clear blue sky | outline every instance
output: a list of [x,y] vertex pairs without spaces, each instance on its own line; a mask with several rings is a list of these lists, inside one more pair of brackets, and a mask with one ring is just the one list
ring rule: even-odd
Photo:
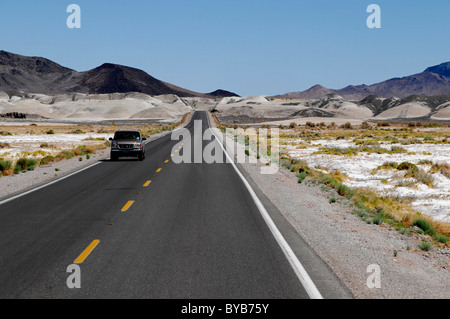
[[[46,57],[64,66],[80,71],[89,70],[105,62],[117,63],[142,69],[157,78],[198,92],[208,92],[221,88],[243,95],[271,95],[304,90],[318,83],[336,90],[350,84],[372,84],[393,77],[409,75],[423,71],[426,67],[450,61],[450,0],[287,0],[113,0],[2,0],[0,7],[0,49],[24,55]],[[368,29],[366,7],[373,2],[381,6],[382,29]],[[81,7],[82,29],[68,29],[66,8],[73,2]]]

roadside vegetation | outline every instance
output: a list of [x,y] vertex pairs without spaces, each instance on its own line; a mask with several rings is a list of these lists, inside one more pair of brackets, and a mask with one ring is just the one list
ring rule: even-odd
[[[450,248],[450,224],[434,220],[417,212],[409,205],[408,201],[389,196],[381,196],[375,192],[368,189],[353,189],[345,185],[346,176],[338,171],[333,171],[327,174],[309,167],[305,161],[294,159],[284,155],[281,160],[282,166],[296,174],[299,183],[304,182],[308,177],[308,182],[318,185],[324,185],[334,190],[342,198],[349,200],[354,208],[353,213],[357,215],[365,222],[379,225],[384,224],[390,225],[403,234],[411,234],[416,233],[426,235],[438,245],[446,245]],[[334,203],[338,200],[332,196],[329,203]],[[430,249],[426,244],[423,246]]]
[[87,159],[89,159],[91,154],[95,154],[99,150],[107,148],[110,144],[106,142],[105,143],[93,145],[81,145],[74,149],[64,150],[60,152],[55,156],[49,155],[39,158],[22,157],[13,162],[12,160],[0,159],[0,176],[7,176],[15,174],[25,173],[34,169],[39,166],[43,166],[63,160],[68,159],[75,157],[80,157],[86,156]]
[[[338,170],[321,166],[317,164],[312,167],[305,161],[311,155],[326,155],[348,157],[378,155],[389,156],[406,156],[420,155],[421,159],[415,164],[408,161],[397,162],[388,160],[371,172],[374,174],[381,170],[390,170],[398,174],[396,187],[414,187],[418,183],[433,188],[435,184],[434,174],[439,173],[450,179],[450,167],[448,163],[434,162],[431,151],[406,150],[408,145],[446,145],[450,143],[450,123],[402,122],[384,122],[364,122],[360,125],[345,123],[341,125],[308,122],[304,125],[298,125],[293,122],[286,126],[277,126],[280,130],[281,165],[295,175],[299,183],[309,183],[317,185],[330,192],[329,203],[347,202],[352,206],[352,213],[367,223],[390,227],[407,236],[418,236],[423,239],[417,247],[425,252],[436,246],[450,246],[450,223],[436,220],[415,210],[410,199],[381,193],[369,188],[353,188],[346,185],[349,177]],[[303,154],[305,160],[290,156],[287,147],[292,150],[312,150]],[[222,125],[214,112],[213,117],[218,127],[223,132],[228,128],[238,128],[238,125]],[[323,146],[320,141],[329,141],[335,144],[342,141],[349,146]],[[383,179],[380,184],[388,184],[396,181]],[[240,139],[241,144],[248,145],[247,141]]]
[[[86,144],[64,149],[64,145],[55,145],[56,143],[43,142],[39,144],[39,149],[22,151],[13,156],[10,152],[0,152],[0,177],[24,173],[31,171],[40,166],[44,166],[64,160],[76,157],[80,162],[84,159],[89,160],[93,154],[100,150],[110,147],[110,143],[106,137],[87,137],[83,139]],[[82,125],[57,126],[53,127],[41,126],[34,124],[27,126],[7,127],[10,131],[1,131],[1,136],[28,135],[39,135],[76,134],[83,135],[91,133],[112,134],[117,130],[123,129],[123,126],[113,124],[108,126]],[[180,122],[163,125],[158,124],[140,125],[128,125],[127,128],[140,130],[145,137],[162,132],[171,131],[183,124],[190,118],[190,114],[186,114]],[[0,143],[0,150],[14,147],[13,143]]]

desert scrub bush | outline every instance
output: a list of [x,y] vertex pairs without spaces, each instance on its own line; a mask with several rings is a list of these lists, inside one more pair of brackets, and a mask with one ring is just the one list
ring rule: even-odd
[[450,237],[442,234],[435,234],[437,235],[433,236],[433,240],[439,243],[445,244],[450,242]]
[[352,198],[354,194],[353,190],[349,187],[341,183],[338,183],[336,191],[337,189],[338,194],[344,197],[346,197],[350,199]]
[[430,160],[420,160],[418,163],[418,165],[431,165],[434,163]]
[[327,174],[319,173],[316,177],[320,182],[336,190],[339,195],[350,199],[354,196],[354,191],[349,187],[343,184],[336,178]]
[[352,142],[356,144],[354,145],[363,146],[378,146],[380,145],[378,141],[376,140],[368,139],[370,140],[362,140],[356,139]]
[[304,171],[296,175],[298,179],[298,183],[302,183],[307,176],[308,176],[307,172]]
[[377,127],[388,127],[390,126],[389,122],[384,121],[382,122],[377,122]]
[[0,172],[1,176],[8,176],[13,174],[14,172],[13,168],[12,170],[13,163],[11,162],[13,161],[0,159]]
[[34,151],[32,154],[32,156],[37,157],[42,156],[46,156],[47,154],[46,152],[41,150],[36,150],[38,151]]
[[404,148],[400,146],[392,146],[389,152],[388,150],[389,155],[390,154],[403,153],[407,153],[407,150]]
[[86,141],[104,141],[107,139],[103,137],[100,137],[96,138],[90,137],[83,139]]
[[413,171],[417,171],[419,170],[417,166],[416,165],[409,162],[402,162],[396,167],[398,171],[399,170]]
[[313,155],[319,154],[334,155],[341,155],[350,156],[357,155],[358,153],[358,149],[349,147],[350,148],[331,147],[332,148],[326,147],[324,148],[322,148],[318,151],[313,153]]
[[419,246],[420,249],[424,251],[430,251],[432,247],[431,248],[431,244],[426,240],[424,238]]
[[349,178],[346,174],[341,172],[342,171],[336,170],[334,170],[330,172],[329,171],[328,175],[336,180],[340,183],[344,182],[344,181],[349,179]]
[[57,162],[58,161],[64,159],[70,159],[74,157],[75,155],[72,151],[66,150],[63,151],[56,155]]
[[32,158],[20,158],[16,163],[14,169],[14,173],[16,174],[29,170],[33,170],[35,166],[36,166],[38,162],[36,159]]
[[347,123],[342,124],[340,127],[344,129],[352,129],[352,124],[349,122],[345,122]]
[[41,143],[43,144],[40,144],[40,148],[45,148],[56,149],[56,146],[52,144],[45,143]]
[[447,163],[434,163],[430,170],[430,172],[438,173],[436,172],[438,172],[445,176],[445,177],[450,178],[450,165]]
[[292,172],[296,172],[300,173],[304,172],[308,173],[310,170],[310,169],[308,165],[305,161],[301,160],[293,159],[291,161],[291,165],[290,169]]
[[8,160],[6,160],[0,159],[0,171],[2,172],[8,170],[10,170],[12,167],[12,163],[13,165],[12,161]]
[[317,177],[318,181],[334,189],[338,189],[337,188],[340,183],[334,178],[325,174],[321,173],[319,173]]
[[48,165],[48,164],[56,161],[56,158],[50,155],[43,157],[40,161],[40,165]]
[[402,180],[398,180],[396,186],[399,187],[407,187],[414,188],[416,185],[416,181],[413,179],[404,179]]
[[298,182],[298,183],[302,183],[304,179],[308,176],[311,170],[308,166],[307,163],[301,160],[294,159],[290,158],[282,157],[281,161],[281,165],[287,169],[294,173],[298,173],[296,175]]
[[374,170],[377,171],[383,169],[396,169],[398,168],[398,164],[395,162],[385,162],[381,165],[379,166]]
[[384,220],[384,217],[380,214],[375,214],[372,219],[372,221],[374,224],[379,225],[383,224]]
[[432,224],[425,219],[420,217],[418,218],[416,218],[413,223],[412,226],[415,226],[421,229],[425,234],[430,236],[434,236],[437,234],[436,229],[431,225]]
[[430,187],[434,187],[434,177],[430,174],[421,169],[409,168],[405,175],[406,178],[414,178],[417,182],[421,183]]
[[50,135],[55,134],[53,129],[51,129],[47,131],[46,130],[46,134]]

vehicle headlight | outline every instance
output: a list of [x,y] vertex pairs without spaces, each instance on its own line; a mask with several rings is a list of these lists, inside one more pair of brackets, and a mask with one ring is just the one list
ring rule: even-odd
[[111,143],[111,147],[114,148],[118,148],[118,143],[114,141]]

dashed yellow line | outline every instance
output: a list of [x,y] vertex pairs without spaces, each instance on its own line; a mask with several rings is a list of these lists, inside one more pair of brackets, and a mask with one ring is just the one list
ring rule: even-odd
[[143,186],[144,187],[148,187],[150,185],[151,181],[150,180],[146,182]]
[[128,201],[122,209],[121,211],[124,212],[128,210],[134,203],[134,201]]
[[159,168],[156,172],[157,173],[159,173],[162,169],[163,168]]
[[170,160],[166,160],[165,163],[168,163],[169,161]]
[[74,262],[76,264],[82,264],[92,251],[93,251],[100,241],[98,240],[94,240],[80,255]]

